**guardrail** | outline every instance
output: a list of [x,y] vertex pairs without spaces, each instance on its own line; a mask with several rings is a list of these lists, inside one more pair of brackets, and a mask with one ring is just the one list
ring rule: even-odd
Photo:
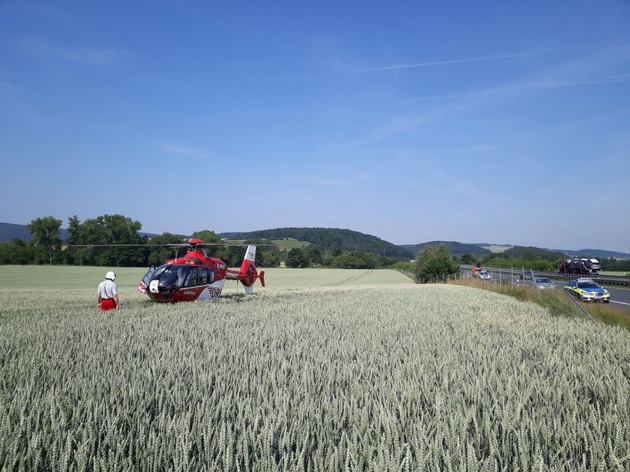
[[565,293],[572,301],[583,315],[592,321],[593,321],[597,320],[586,310],[582,304],[578,302],[578,300],[565,289],[564,291]]
[[[561,280],[570,280],[582,277],[591,278],[601,285],[613,285],[626,287],[630,287],[630,277],[619,277],[599,275],[562,274],[557,272],[546,272],[534,271],[535,275]],[[522,268],[513,268],[509,269],[488,267],[483,266],[484,269],[490,272],[512,277],[516,277],[522,272]],[[473,266],[469,265],[461,265],[459,269],[467,270],[471,270]],[[527,273],[530,269],[525,269]]]

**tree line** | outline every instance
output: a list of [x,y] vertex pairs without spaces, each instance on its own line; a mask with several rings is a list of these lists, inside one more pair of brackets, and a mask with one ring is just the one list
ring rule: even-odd
[[[122,215],[106,215],[80,221],[76,215],[68,219],[67,240],[61,238],[61,220],[50,216],[34,219],[27,226],[32,236],[29,242],[18,239],[0,244],[0,264],[47,264],[122,267],[142,267],[161,264],[166,260],[185,254],[185,248],[175,249],[166,246],[188,242],[188,238],[182,234],[165,233],[151,237],[139,235],[142,224]],[[229,265],[234,266],[240,265],[244,254],[243,247],[224,246],[208,248],[209,255],[220,258]],[[257,265],[272,267],[280,264],[279,251],[267,247],[257,252]],[[221,239],[215,232],[208,230],[202,230],[192,233],[192,237],[201,239],[208,243],[220,243]]]
[[[32,235],[31,241],[15,240],[0,244],[0,264],[58,264],[121,267],[144,267],[161,264],[168,259],[183,255],[185,248],[177,252],[165,245],[187,242],[186,235],[167,233],[150,237],[140,235],[141,223],[119,214],[98,216],[81,222],[76,215],[68,219],[67,240],[61,238],[61,220],[51,216],[33,219],[27,226]],[[461,264],[477,264],[500,268],[519,267],[548,272],[556,270],[557,265],[564,255],[535,248],[517,248],[498,254],[490,254],[482,258],[469,253],[456,257],[452,256],[450,247],[445,244],[427,245],[418,252],[413,263],[407,258],[386,256],[381,253],[330,246],[330,240],[324,249],[314,244],[281,252],[277,245],[270,245],[267,240],[251,238],[244,241],[258,245],[256,264],[260,267],[277,267],[283,265],[294,268],[315,267],[326,267],[356,269],[393,268],[412,275],[419,282],[442,280],[457,272]],[[219,258],[232,267],[240,265],[244,253],[243,248],[225,245],[207,249],[210,256]],[[618,260],[611,258],[600,259],[602,270],[630,271],[630,260]],[[205,229],[193,233],[191,237],[201,239],[208,243],[221,243],[221,237],[213,231]],[[345,234],[346,230],[333,231],[333,235]],[[317,235],[321,236],[322,231],[316,231]]]
[[[166,233],[150,237],[140,235],[142,224],[122,215],[106,215],[81,221],[76,215],[68,218],[67,239],[63,240],[61,236],[62,220],[50,216],[33,219],[27,226],[32,236],[29,242],[17,239],[6,243],[0,243],[0,264],[56,264],[125,267],[141,267],[161,264],[166,260],[183,254],[186,249],[180,249],[178,255],[173,249],[164,246],[187,242],[187,237],[180,234]],[[282,251],[275,245],[270,245],[267,240],[251,238],[244,240],[244,244],[258,244],[256,264],[261,267],[277,267],[284,263],[288,267],[306,267],[371,268],[388,267],[401,259],[357,250],[344,250],[335,247],[323,250],[314,245]],[[243,248],[227,245],[207,248],[208,254],[221,259],[230,266],[240,266],[244,253]],[[221,237],[213,231],[205,229],[193,233],[191,237],[201,239],[208,243],[221,243]]]
[[315,267],[329,267],[334,268],[357,269],[389,268],[400,260],[396,258],[383,256],[375,253],[361,251],[357,250],[345,251],[339,248],[333,248],[323,251],[316,246],[312,245],[302,248],[293,248],[289,250],[286,256],[285,265],[292,268]]
[[[544,249],[529,247],[516,247],[501,253],[495,254],[491,254],[479,259],[474,257],[468,258],[470,264],[478,262],[485,266],[499,268],[523,268],[543,272],[553,272],[558,270],[558,267],[563,260],[572,259],[572,258],[560,252],[544,250]],[[616,259],[612,258],[598,258],[601,266],[601,271],[630,271],[630,260],[624,260]]]

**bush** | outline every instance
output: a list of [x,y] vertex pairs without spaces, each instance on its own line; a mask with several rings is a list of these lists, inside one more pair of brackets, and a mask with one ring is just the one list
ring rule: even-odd
[[459,270],[459,264],[455,262],[451,254],[448,246],[444,244],[434,245],[425,246],[418,254],[414,272],[416,277],[416,281],[420,283],[427,283],[433,281],[443,281],[453,274],[456,274]]

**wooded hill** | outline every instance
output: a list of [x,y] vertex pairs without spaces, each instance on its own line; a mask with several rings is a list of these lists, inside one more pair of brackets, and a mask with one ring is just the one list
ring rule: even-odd
[[546,259],[554,261],[560,259],[564,259],[568,257],[564,252],[547,250],[534,247],[528,247],[516,246],[503,252],[502,256],[506,258],[530,260],[539,259]]
[[565,250],[561,251],[571,257],[584,257],[607,258],[612,258],[617,259],[626,260],[630,259],[630,254],[613,251],[604,250],[596,249],[582,249],[578,251]]
[[478,245],[461,243],[452,241],[433,241],[424,243],[412,245],[405,245],[403,246],[411,251],[415,255],[426,246],[434,246],[443,244],[450,248],[451,253],[453,256],[460,257],[465,254],[471,254],[478,258],[482,258],[492,253],[487,249]]
[[[314,245],[324,252],[328,249],[338,248],[345,251],[354,251],[369,252],[388,257],[413,259],[422,248],[428,245],[446,244],[450,248],[453,255],[459,257],[465,254],[471,254],[478,258],[487,258],[491,252],[484,247],[490,244],[468,244],[451,241],[435,241],[411,245],[395,245],[377,237],[346,229],[305,227],[301,228],[289,227],[247,232],[228,232],[219,234],[222,238],[233,239],[282,239],[289,238],[307,242]],[[620,260],[630,260],[630,255],[625,253],[595,249],[583,249],[578,251],[568,250],[552,250],[560,257],[583,257],[612,258]],[[28,242],[33,239],[27,225],[0,222],[0,242],[6,242],[17,240]],[[68,230],[61,227],[60,232],[61,239],[65,241],[68,237]],[[521,248],[506,255],[510,257],[519,257],[518,252],[525,249]],[[149,233],[139,232],[140,236],[151,238],[158,235]]]
[[[8,223],[0,223],[0,242],[6,242],[11,241],[16,239],[21,240],[27,242],[31,241],[32,237],[27,225],[14,224]],[[62,239],[66,239],[68,235],[66,229],[61,229],[60,231]]]
[[411,259],[415,257],[415,253],[404,247],[395,245],[374,236],[346,229],[328,228],[289,227],[238,233],[220,233],[221,238],[228,239],[246,240],[267,239],[274,240],[288,238],[309,242],[323,251],[334,249],[340,249],[344,251],[357,251],[377,254],[383,256],[404,259]]

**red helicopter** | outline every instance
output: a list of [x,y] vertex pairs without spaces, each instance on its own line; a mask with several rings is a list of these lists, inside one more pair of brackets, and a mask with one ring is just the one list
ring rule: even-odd
[[179,247],[183,246],[189,248],[185,256],[167,260],[164,264],[156,268],[152,267],[148,270],[138,285],[137,290],[149,296],[152,300],[170,302],[205,300],[217,300],[221,294],[226,279],[240,281],[248,294],[253,293],[253,285],[256,279],[260,279],[261,285],[265,287],[264,271],[257,272],[255,265],[256,245],[248,245],[240,270],[231,269],[221,260],[207,255],[205,248],[215,244],[205,244],[202,239],[190,239],[186,245],[168,245],[172,247]]

